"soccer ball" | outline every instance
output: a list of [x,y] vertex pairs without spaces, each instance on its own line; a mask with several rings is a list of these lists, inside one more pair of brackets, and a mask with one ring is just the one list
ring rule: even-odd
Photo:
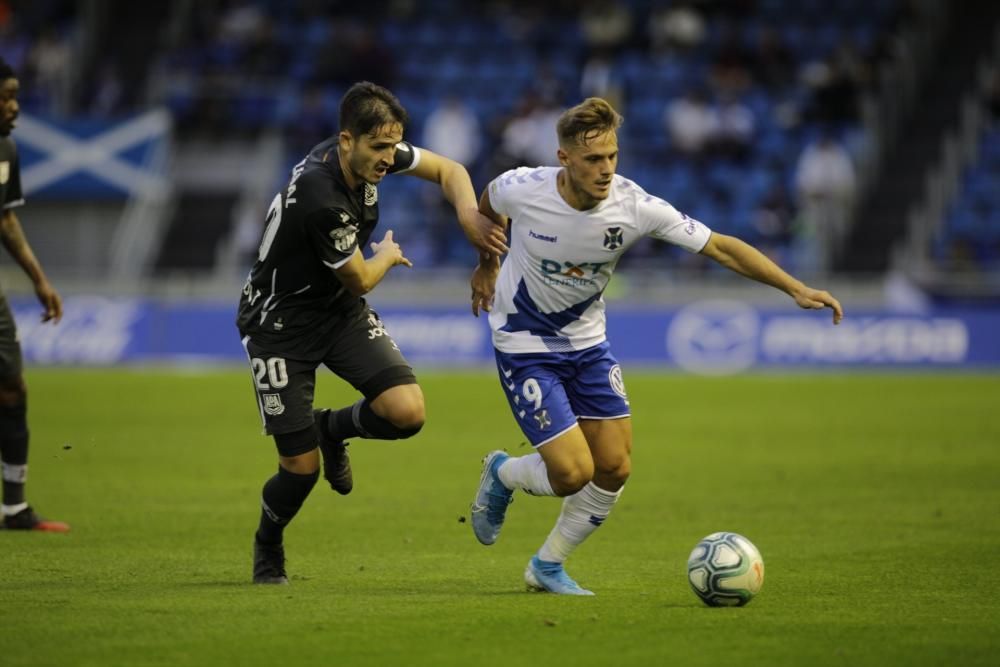
[[764,577],[764,564],[758,549],[746,538],[733,532],[716,532],[702,539],[690,554],[687,566],[689,582],[694,593],[706,604],[713,607],[746,605],[761,589]]

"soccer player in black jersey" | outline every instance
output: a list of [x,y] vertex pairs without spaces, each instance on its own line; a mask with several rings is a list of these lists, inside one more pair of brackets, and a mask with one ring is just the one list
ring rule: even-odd
[[[339,133],[314,147],[293,169],[288,185],[271,201],[256,262],[243,289],[237,322],[251,367],[264,431],[273,437],[278,451],[279,471],[265,483],[262,496],[262,512],[255,538],[253,582],[287,584],[282,536],[284,528],[296,514],[318,479],[322,451],[323,474],[336,492],[347,495],[354,485],[345,440],[356,437],[390,440],[413,437],[425,423],[424,398],[412,370],[379,318],[362,297],[373,289],[394,265],[412,266],[390,231],[370,245],[373,254],[367,260],[362,253],[378,221],[378,183],[389,173],[410,174],[439,184],[469,241],[484,254],[506,252],[504,229],[478,213],[478,202],[466,169],[458,163],[402,141],[408,114],[391,91],[365,81],[351,86],[340,103]],[[352,385],[364,396],[357,403],[337,410],[313,410],[315,370],[321,363]]]
[[[0,293],[0,459],[2,463],[2,528],[62,532],[70,530],[66,523],[41,519],[25,501],[29,433],[27,424],[26,387],[22,373],[22,357],[14,320],[5,298]],[[0,240],[32,281],[36,294],[44,309],[42,320],[57,323],[62,315],[61,299],[49,282],[25,237],[14,209],[24,204],[20,181],[19,161],[16,145],[11,135],[19,112],[18,101],[19,83],[13,70],[6,62],[0,59],[0,205]]]

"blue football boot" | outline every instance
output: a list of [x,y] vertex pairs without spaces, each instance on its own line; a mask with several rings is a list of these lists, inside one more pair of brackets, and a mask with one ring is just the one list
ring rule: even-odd
[[483,461],[483,471],[475,499],[471,506],[471,523],[477,539],[484,545],[492,545],[497,539],[504,520],[507,508],[513,500],[513,491],[506,488],[499,478],[497,472],[501,464],[511,457],[503,451],[497,450],[487,455]]
[[528,590],[536,592],[549,592],[564,595],[591,596],[595,595],[592,591],[582,588],[566,573],[562,564],[540,560],[536,554],[529,562],[524,575]]

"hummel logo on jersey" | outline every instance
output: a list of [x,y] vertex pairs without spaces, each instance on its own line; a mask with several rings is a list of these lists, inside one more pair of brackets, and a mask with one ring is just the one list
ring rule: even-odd
[[377,187],[367,182],[364,185],[364,202],[365,206],[372,206],[377,203],[378,197]]
[[[512,377],[513,371],[509,369],[506,369],[501,366],[502,373],[505,379],[503,381],[505,385],[510,392],[514,392],[515,386],[515,382],[511,380],[507,381]],[[514,395],[515,403],[519,402],[519,398],[516,394],[512,394]]]
[[[356,242],[356,233],[358,228],[352,224],[347,226],[334,229],[329,232],[329,236],[334,241],[334,246],[339,252],[346,253],[353,248]],[[346,213],[341,213],[341,218],[346,215]]]
[[540,234],[535,233],[533,230],[529,230],[529,236],[536,239],[543,241],[552,243],[556,243],[558,238],[557,236],[552,236]]
[[623,243],[623,232],[621,227],[612,227],[605,230],[605,237],[603,243],[604,247],[610,250],[617,250]]

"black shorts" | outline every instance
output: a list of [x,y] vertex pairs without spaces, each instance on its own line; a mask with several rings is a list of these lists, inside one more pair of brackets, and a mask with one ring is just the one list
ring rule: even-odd
[[18,340],[16,324],[5,297],[0,294],[0,380],[5,380],[21,376],[23,369],[23,363],[21,347]]
[[258,405],[265,433],[271,435],[293,433],[309,428],[314,424],[313,409],[316,367],[321,363],[353,386],[370,401],[391,387],[416,383],[415,375],[376,313],[366,306],[345,318],[331,336],[326,352],[321,360],[298,360],[292,355],[255,342],[250,335],[243,339],[251,367]]

